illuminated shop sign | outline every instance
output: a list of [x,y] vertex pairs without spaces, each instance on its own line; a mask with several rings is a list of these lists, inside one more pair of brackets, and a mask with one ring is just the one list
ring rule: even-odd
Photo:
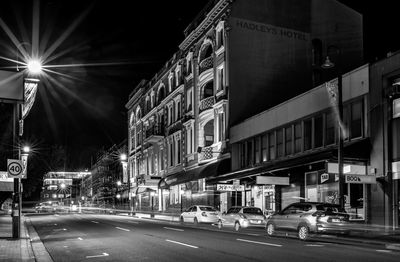
[[361,184],[376,184],[376,177],[371,175],[368,176],[364,175],[347,175],[349,174],[345,175],[345,181],[346,183]]

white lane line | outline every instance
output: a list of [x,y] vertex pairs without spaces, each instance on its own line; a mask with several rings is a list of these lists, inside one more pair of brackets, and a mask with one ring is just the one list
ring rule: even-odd
[[99,255],[86,256],[86,258],[90,258],[105,257],[110,255],[107,253],[101,253],[103,254]]
[[90,221],[93,223],[99,224],[98,223],[100,222],[94,221]]
[[174,228],[168,227],[162,227],[165,229],[177,231],[183,232],[185,230],[181,229]]
[[307,244],[304,246],[317,247],[322,247],[325,245],[319,244]]
[[168,242],[169,242],[185,246],[197,249],[199,247],[191,245],[175,241],[167,239],[165,240]]
[[78,240],[84,240],[80,237],[78,237]]
[[386,253],[390,253],[393,251],[389,250],[375,250],[378,252]]
[[243,239],[236,239],[239,241],[253,243],[265,245],[270,246],[278,247],[282,247],[283,246],[279,244],[275,244],[263,242],[254,241]]
[[120,230],[126,231],[130,231],[131,230],[119,227],[114,227]]

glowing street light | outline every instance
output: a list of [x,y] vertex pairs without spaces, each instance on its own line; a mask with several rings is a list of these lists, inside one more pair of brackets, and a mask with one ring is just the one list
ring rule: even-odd
[[27,64],[28,72],[34,74],[38,74],[42,72],[42,65],[40,61],[36,59],[29,60]]
[[63,189],[67,188],[66,187],[66,185],[67,184],[64,183],[60,184],[60,188]]
[[126,161],[127,159],[127,155],[123,153],[123,154],[120,155],[120,160],[122,161]]
[[122,184],[122,182],[121,181],[117,181],[117,186],[121,186]]
[[23,149],[24,154],[25,153],[29,153],[30,151],[30,147],[28,146],[24,146]]

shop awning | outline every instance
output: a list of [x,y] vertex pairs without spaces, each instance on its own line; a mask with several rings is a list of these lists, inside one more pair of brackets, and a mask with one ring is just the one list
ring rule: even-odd
[[209,177],[215,177],[219,175],[224,174],[230,170],[230,159],[225,159],[220,161],[208,164],[202,165],[193,169],[189,170],[182,171],[178,173],[168,176],[162,179],[159,184],[159,188],[165,189],[171,186]]

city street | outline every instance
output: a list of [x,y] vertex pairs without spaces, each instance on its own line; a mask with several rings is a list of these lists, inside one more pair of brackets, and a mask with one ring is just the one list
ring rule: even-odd
[[196,227],[190,224],[182,225],[176,222],[155,221],[122,216],[91,214],[44,214],[29,217],[41,240],[54,261],[196,261],[365,261],[399,261],[400,252],[381,250],[375,246],[357,245],[347,245],[316,241],[303,242],[293,238],[280,237],[268,238],[261,230],[243,230],[235,233],[230,227],[222,230],[210,225],[203,225]]

